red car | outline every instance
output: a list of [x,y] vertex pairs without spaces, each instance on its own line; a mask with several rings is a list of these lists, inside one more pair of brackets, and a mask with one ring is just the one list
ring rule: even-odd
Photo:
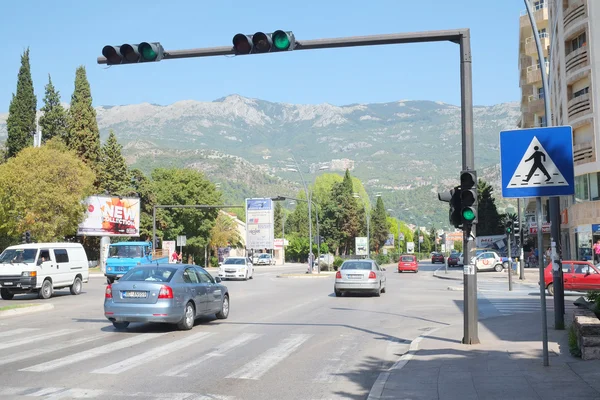
[[431,263],[434,264],[437,262],[444,263],[445,263],[445,259],[443,254],[439,253],[433,253]]
[[448,266],[458,266],[459,264],[460,254],[458,253],[453,253],[449,255],[448,260]]
[[[562,263],[564,285],[564,289],[570,291],[577,291],[600,290],[600,270],[590,262],[586,261],[578,261],[564,260]],[[544,272],[545,286],[549,295],[553,297],[554,289],[552,271],[552,263],[549,263]]]
[[404,271],[413,271],[417,274],[419,269],[417,259],[415,255],[402,255],[398,263],[398,272],[400,273]]

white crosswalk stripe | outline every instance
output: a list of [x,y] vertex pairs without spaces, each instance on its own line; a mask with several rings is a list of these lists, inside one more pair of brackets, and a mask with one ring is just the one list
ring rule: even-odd
[[244,345],[264,335],[260,334],[246,333],[239,336],[234,339],[224,343],[212,351],[191,361],[177,366],[160,375],[162,376],[181,377],[185,377],[189,376],[189,372],[195,367],[215,357],[221,357],[236,348]]
[[149,392],[135,392],[115,391],[103,389],[77,388],[53,387],[38,388],[26,387],[0,387],[0,396],[17,396],[39,398],[46,400],[81,399],[104,399],[127,398],[153,399],[166,400],[234,400],[236,397],[214,394],[177,392],[171,393]]
[[25,336],[19,339],[4,342],[0,343],[0,350],[2,350],[38,341],[46,340],[60,336],[66,335],[71,333],[78,332],[74,329],[62,329],[62,330],[40,334],[33,336]]
[[43,372],[56,369],[57,368],[86,360],[114,352],[118,350],[142,343],[147,341],[167,334],[168,332],[162,333],[149,333],[132,337],[80,352],[61,358],[22,369],[19,371],[38,372]]
[[296,350],[306,341],[314,335],[311,334],[292,334],[290,337],[285,339],[277,346],[268,350],[263,354],[226,377],[226,378],[249,379],[255,380],[259,379],[272,368],[289,356]]
[[325,383],[333,383],[340,375],[345,366],[342,359],[343,355],[352,348],[356,347],[357,342],[354,340],[350,341],[346,340],[340,343],[335,349],[331,356],[326,359],[326,364],[317,374],[313,380],[314,382]]
[[155,347],[148,351],[140,354],[136,356],[130,357],[124,360],[100,369],[93,370],[92,373],[101,374],[119,374],[162,357],[174,351],[180,350],[192,345],[214,334],[213,333],[205,332],[200,332],[194,334],[161,346]]
[[14,336],[22,334],[30,333],[34,331],[38,331],[41,329],[37,328],[18,328],[20,329],[16,329],[8,331],[0,332],[0,338],[11,336]]

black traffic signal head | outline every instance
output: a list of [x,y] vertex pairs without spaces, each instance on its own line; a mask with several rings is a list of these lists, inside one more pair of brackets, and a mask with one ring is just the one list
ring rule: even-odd
[[513,233],[515,234],[519,234],[520,232],[520,223],[519,221],[515,221],[513,225]]
[[462,171],[460,175],[461,198],[460,214],[463,226],[475,224],[478,222],[477,215],[478,200],[477,197],[477,173],[473,169],[468,171]]
[[113,65],[137,63],[161,61],[164,56],[164,50],[161,44],[157,42],[144,42],[137,44],[124,44],[120,46],[116,46],[108,45],[103,48],[102,53],[107,60],[107,65]]
[[514,233],[513,221],[512,220],[508,220],[505,227],[505,231],[507,235],[513,235]]
[[31,243],[31,235],[30,231],[26,231],[25,234],[25,243]]
[[290,31],[278,30],[272,33],[257,32],[253,35],[249,35],[238,33],[233,38],[233,48],[236,55],[255,54],[293,50],[296,44],[294,34]]
[[460,214],[461,188],[458,186],[446,192],[438,192],[438,199],[444,202],[448,202],[450,206],[449,211],[449,221],[450,225],[456,228],[460,227],[462,222]]

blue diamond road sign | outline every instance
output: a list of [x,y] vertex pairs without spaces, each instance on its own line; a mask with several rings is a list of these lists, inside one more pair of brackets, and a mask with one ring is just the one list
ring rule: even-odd
[[574,168],[572,130],[571,126],[561,126],[557,127],[550,127],[504,131],[500,132],[500,149],[502,184],[502,196],[506,198],[519,198],[572,195],[574,194]]

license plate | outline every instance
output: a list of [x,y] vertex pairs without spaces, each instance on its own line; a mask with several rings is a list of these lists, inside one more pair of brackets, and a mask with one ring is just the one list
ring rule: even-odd
[[351,279],[360,279],[364,276],[360,275],[348,275],[348,278]]
[[147,292],[143,291],[126,291],[124,292],[123,293],[123,297],[126,298],[147,298]]
[[14,285],[13,284],[13,282],[4,282],[3,284],[6,286]]

